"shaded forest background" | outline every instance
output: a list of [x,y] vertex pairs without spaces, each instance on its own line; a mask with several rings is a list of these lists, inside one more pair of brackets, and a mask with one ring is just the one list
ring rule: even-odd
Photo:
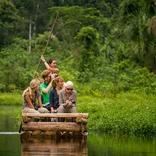
[[[67,1],[61,0],[29,0],[25,1],[19,0],[0,0],[0,58],[0,92],[14,92],[18,90],[22,90],[26,88],[33,77],[42,53],[48,40],[49,33],[53,22],[58,11],[59,15],[45,55],[46,61],[50,58],[56,58],[58,66],[60,70],[60,75],[66,80],[74,81],[76,89],[79,93],[95,95],[96,96],[116,95],[117,93],[129,91],[139,92],[143,92],[147,94],[156,94],[156,75],[156,16],[156,2],[152,0],[94,0],[71,0]],[[42,62],[39,69],[39,74],[46,68]]]

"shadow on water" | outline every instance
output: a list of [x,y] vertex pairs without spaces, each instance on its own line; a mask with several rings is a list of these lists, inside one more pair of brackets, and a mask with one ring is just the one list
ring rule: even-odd
[[69,139],[65,138],[61,139],[61,138],[56,139],[48,138],[37,138],[29,137],[22,135],[21,136],[21,152],[22,156],[26,156],[30,155],[39,156],[37,155],[44,156],[46,155],[57,156],[63,155],[68,156],[88,156],[87,141],[87,137],[80,139]]

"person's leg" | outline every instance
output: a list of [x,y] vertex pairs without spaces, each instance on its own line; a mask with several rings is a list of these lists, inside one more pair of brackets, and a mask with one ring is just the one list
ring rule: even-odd
[[[28,108],[24,108],[22,111],[22,113],[40,113],[36,110],[31,108],[26,107]],[[34,122],[38,122],[39,120],[39,118],[34,118],[33,120]],[[30,120],[31,120],[31,119],[30,118]]]
[[[71,113],[77,113],[77,111],[76,107],[72,107],[69,111]],[[72,118],[72,122],[75,122],[76,120],[76,118]]]
[[24,108],[22,111],[22,113],[40,113],[36,110],[31,108],[26,107],[28,108]]
[[[58,113],[65,113],[65,108],[63,106],[59,106],[58,111]],[[65,118],[58,118],[59,123],[60,122],[64,122],[65,120]]]
[[49,113],[49,112],[46,108],[42,107],[37,110],[41,113]]
[[50,113],[51,111],[51,109],[50,104],[47,105],[43,107],[46,108]]
[[58,113],[65,113],[65,108],[63,106],[59,106],[58,111]]
[[76,107],[71,107],[73,108],[70,108],[69,112],[70,110],[70,113],[77,113],[77,111]]
[[[49,113],[49,112],[46,108],[42,107],[37,110],[41,113]],[[43,118],[45,119],[41,119],[41,121],[46,122],[51,121],[50,118]]]

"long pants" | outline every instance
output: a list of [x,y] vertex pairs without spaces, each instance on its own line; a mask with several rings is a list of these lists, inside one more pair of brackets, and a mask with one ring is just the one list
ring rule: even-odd
[[76,113],[77,112],[76,107],[70,107],[72,108],[61,106],[59,106],[58,111],[58,113]]
[[23,109],[22,112],[25,113],[49,113],[49,112],[46,108],[42,107],[38,109],[38,111],[34,109],[27,107]]
[[[77,112],[76,107],[72,107],[70,108],[62,106],[59,106],[58,111],[58,113],[76,113]],[[63,122],[66,120],[63,118],[59,118],[58,120],[59,122]],[[74,117],[72,120],[73,121],[75,121]]]
[[[26,107],[26,109],[25,107],[22,111],[22,113],[38,113],[36,114],[41,113],[49,113],[49,111],[45,108],[44,107],[38,108],[38,111],[34,109]],[[40,121],[39,120],[38,116],[37,118],[36,116],[33,120],[36,122]],[[31,119],[30,118],[30,120],[31,120]],[[45,119],[44,118],[44,120],[45,120]],[[47,119],[46,118],[46,120],[47,120]]]

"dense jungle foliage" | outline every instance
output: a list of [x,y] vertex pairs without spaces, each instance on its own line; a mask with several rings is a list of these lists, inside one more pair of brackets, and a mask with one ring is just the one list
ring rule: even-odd
[[[72,1],[67,1],[44,0],[46,1],[34,0],[25,1],[17,0],[2,0],[0,3],[0,16],[1,14],[0,29],[1,34],[0,41],[0,92],[11,92],[17,90],[23,90],[29,83],[32,78],[48,40],[48,36],[57,13],[58,12],[59,16],[54,27],[53,34],[45,54],[46,59],[53,57],[57,59],[58,66],[60,69],[60,75],[66,80],[72,80],[76,85],[77,89],[81,92],[96,94],[97,91],[102,94],[107,93],[115,94],[121,92],[119,91],[139,90],[149,94],[150,93],[155,94],[155,89],[156,84],[155,79],[156,62],[155,51],[155,6],[153,0],[138,0],[129,1],[125,0],[109,1],[111,0],[83,1],[78,0]],[[45,69],[44,65],[40,63],[39,74]]]
[[[143,100],[145,96],[153,98],[151,110],[155,110],[154,107],[156,91],[156,50],[156,1],[154,0],[82,0],[72,0],[68,1],[60,0],[29,0],[25,1],[19,0],[0,0],[0,34],[0,92],[12,92],[21,91],[26,88],[33,77],[39,63],[42,54],[48,41],[49,34],[57,14],[57,12],[59,16],[54,27],[53,33],[45,53],[46,61],[50,58],[57,58],[57,65],[60,70],[59,74],[63,77],[65,81],[72,80],[79,95],[89,95],[95,98],[99,98],[101,101],[107,98],[113,99],[124,93],[127,93],[126,97],[132,92],[131,97],[135,98],[137,93]],[[93,110],[96,106],[96,104],[91,108],[88,104],[86,108],[79,108],[83,111],[95,112],[94,116],[90,117],[94,120],[100,117],[96,114],[97,110]],[[131,113],[139,107],[144,108],[142,111],[143,113],[147,108],[138,104],[135,109],[133,106],[123,125],[127,123],[129,119],[128,116],[134,117]],[[93,128],[104,129],[101,127],[110,127],[110,125],[104,125],[104,122],[99,122],[95,124],[91,123]],[[113,121],[110,117],[115,112],[111,112],[107,117],[107,114],[100,112],[106,117],[105,121]],[[106,106],[104,101],[96,108],[102,111]],[[38,72],[41,73],[45,68],[44,64],[40,63]],[[123,103],[118,110],[128,111]],[[123,102],[131,103],[131,98],[126,98]],[[150,126],[154,133],[155,127],[152,122]],[[155,113],[152,112],[151,122],[155,117]],[[141,119],[141,115],[136,122],[136,126]],[[147,130],[144,125],[144,120],[141,126]],[[121,102],[116,102],[115,109],[117,106]],[[120,119],[126,115],[123,113]],[[129,122],[128,128],[132,127]],[[116,122],[120,124],[121,120]],[[120,131],[123,128],[118,127]],[[140,100],[137,97],[137,102]],[[112,105],[115,102],[111,101]],[[116,124],[115,118],[113,120]]]

